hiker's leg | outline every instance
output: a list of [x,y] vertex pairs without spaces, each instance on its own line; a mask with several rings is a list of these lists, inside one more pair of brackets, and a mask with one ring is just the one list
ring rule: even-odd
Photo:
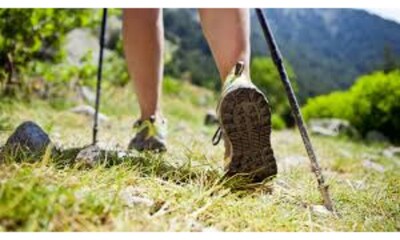
[[227,76],[234,65],[239,61],[243,61],[245,65],[245,74],[249,75],[250,49],[250,26],[249,9],[199,9],[199,12],[203,31],[209,44],[222,80]]
[[137,97],[139,102],[141,114],[141,119],[147,119],[152,115],[159,115],[161,91],[161,84],[163,72],[163,32],[162,10],[158,9],[123,9],[123,38],[125,55],[130,76],[133,80],[134,85]]
[[[271,112],[267,101],[262,93],[253,85],[249,82],[239,81],[243,79],[238,71],[238,78],[233,78],[228,84],[224,86],[217,111],[220,123],[220,127],[216,136],[215,143],[216,145],[221,137],[225,140],[225,164],[226,176],[233,176],[237,174],[249,176],[252,181],[259,182],[265,179],[276,175],[277,171],[276,163],[271,146],[270,138],[271,128]],[[204,32],[210,46],[222,79],[223,81],[238,61],[243,61],[245,65],[245,70],[243,73],[247,75],[249,80],[250,44],[250,27],[249,10],[245,9],[201,9],[200,14],[201,20]]]

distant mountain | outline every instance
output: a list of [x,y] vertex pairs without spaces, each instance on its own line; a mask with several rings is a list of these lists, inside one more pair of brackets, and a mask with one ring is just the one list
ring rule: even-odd
[[[400,25],[395,22],[384,19],[362,10],[346,9],[266,9],[265,13],[275,34],[283,55],[293,67],[298,77],[300,93],[303,99],[308,96],[312,96],[351,86],[357,76],[377,69],[381,69],[384,61],[385,49],[395,56],[400,57]],[[252,12],[252,47],[253,55],[263,55],[266,51],[265,41],[256,18],[255,12]]]
[[[348,9],[266,9],[265,12],[284,57],[292,66],[297,76],[300,97],[303,102],[306,98],[339,89],[345,89],[352,85],[357,76],[382,68],[384,61],[385,51],[396,58],[400,57],[400,25],[392,21],[386,20],[362,10]],[[165,68],[168,73],[190,72],[192,80],[195,84],[211,86],[218,76],[210,51],[202,34],[196,10],[190,9],[179,10],[165,9],[164,15],[166,38],[178,47],[173,62]],[[268,53],[265,41],[254,11],[252,11],[251,21],[252,27],[251,39],[253,56],[264,56]]]

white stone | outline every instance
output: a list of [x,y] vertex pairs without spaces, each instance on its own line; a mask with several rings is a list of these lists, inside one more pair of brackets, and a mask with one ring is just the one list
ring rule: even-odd
[[377,163],[375,163],[369,160],[364,160],[362,163],[364,167],[368,169],[372,169],[379,172],[383,173],[385,170],[385,168],[381,165]]
[[325,207],[326,206],[321,205],[311,205],[311,210],[316,213],[323,215],[328,215],[332,213]]

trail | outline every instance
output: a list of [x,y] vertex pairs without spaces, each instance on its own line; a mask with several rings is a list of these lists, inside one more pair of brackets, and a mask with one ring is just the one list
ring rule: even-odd
[[[223,144],[214,147],[210,140],[217,126],[205,126],[203,122],[205,114],[213,105],[215,101],[208,91],[188,85],[181,87],[185,94],[165,94],[163,104],[168,122],[169,133],[168,138],[169,150],[165,155],[136,154],[125,161],[110,165],[100,164],[92,168],[81,168],[75,165],[59,165],[55,159],[39,159],[34,163],[17,163],[10,157],[0,167],[0,230],[97,231],[101,230],[118,231],[400,231],[398,179],[400,179],[398,157],[384,156],[384,145],[367,145],[361,142],[357,143],[345,139],[311,136],[316,150],[341,217],[337,218],[321,209],[321,202],[314,178],[310,172],[306,154],[299,135],[296,130],[272,131],[272,144],[278,163],[278,176],[274,181],[263,186],[245,188],[236,180],[221,183],[224,151]],[[91,121],[88,117],[71,112],[68,108],[58,110],[45,101],[35,100],[30,103],[2,103],[0,117],[6,119],[11,127],[0,132],[0,144],[4,144],[13,127],[25,120],[34,120],[46,131],[54,142],[65,147],[80,147],[91,143]],[[134,97],[129,89],[105,89],[100,111],[109,119],[99,125],[99,144],[102,148],[125,149],[133,134],[132,125],[138,112]],[[368,167],[366,160],[381,166],[384,172]]]

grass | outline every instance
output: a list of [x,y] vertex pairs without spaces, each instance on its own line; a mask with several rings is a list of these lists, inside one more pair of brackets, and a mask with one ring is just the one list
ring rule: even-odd
[[[322,204],[315,180],[310,172],[307,158],[298,132],[294,130],[273,131],[272,142],[278,162],[279,174],[273,182],[258,187],[243,187],[239,178],[226,181],[222,178],[223,143],[215,147],[211,143],[211,138],[216,128],[202,125],[206,110],[214,108],[215,98],[210,92],[187,84],[180,86],[181,91],[177,92],[174,84],[169,83],[162,106],[169,121],[168,153],[161,155],[134,152],[132,156],[114,164],[99,164],[92,168],[82,168],[73,163],[63,164],[47,155],[28,162],[18,162],[10,155],[0,167],[0,231],[7,231],[400,231],[400,183],[399,158],[385,158],[381,153],[385,145],[370,145],[345,139],[312,137],[316,149],[334,200],[339,216],[314,211],[312,206]],[[4,144],[11,131],[24,120],[33,120],[45,129],[56,144],[61,144],[65,147],[78,147],[91,143],[91,121],[83,116],[72,113],[66,109],[56,108],[49,102],[35,100],[30,102],[1,101],[0,106],[0,145]],[[101,109],[111,120],[101,126],[99,138],[101,148],[125,149],[133,134],[131,127],[138,114],[136,101],[130,89],[108,89],[104,92]],[[386,167],[383,173],[364,167],[362,162],[367,159]]]

